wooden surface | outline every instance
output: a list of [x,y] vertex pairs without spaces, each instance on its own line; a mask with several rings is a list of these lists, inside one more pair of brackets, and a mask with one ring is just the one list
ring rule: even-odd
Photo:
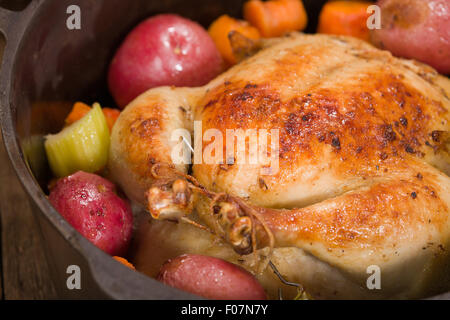
[[[58,299],[56,292],[45,256],[41,232],[36,218],[31,210],[27,197],[10,164],[0,136],[0,241],[1,245],[0,258],[0,299]],[[0,57],[4,47],[2,39],[0,39]]]

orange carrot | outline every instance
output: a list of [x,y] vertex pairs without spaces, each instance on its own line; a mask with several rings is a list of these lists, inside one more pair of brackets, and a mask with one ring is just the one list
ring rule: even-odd
[[237,63],[237,59],[234,55],[228,36],[232,30],[238,32],[247,38],[256,40],[260,38],[260,34],[258,30],[245,21],[232,18],[227,15],[222,15],[212,23],[208,30],[209,33],[216,45],[223,58],[228,65],[233,65]]
[[120,111],[117,109],[107,108],[103,108],[102,110],[104,114],[107,121],[108,126],[111,133],[112,128],[120,114]]
[[[70,125],[85,116],[91,109],[91,107],[81,102],[76,102],[68,116],[66,117],[65,122],[66,126]],[[114,124],[120,114],[120,110],[109,108],[101,108],[105,116],[108,126],[111,131]]]
[[263,2],[259,0],[250,0],[244,4],[243,12],[244,18],[257,28],[264,37],[275,37],[280,36],[287,32],[303,30],[307,24],[307,15],[301,0],[274,0]]
[[366,12],[368,7],[373,4],[371,2],[363,1],[333,1],[325,4],[320,14],[319,18],[318,33],[352,36],[364,40],[369,41],[370,37],[370,34],[366,24],[370,14]]
[[65,120],[66,125],[69,125],[75,122],[83,117],[91,110],[91,107],[81,102],[76,102],[73,106],[73,107],[71,111]]
[[113,256],[113,258],[117,261],[130,268],[131,269],[136,270],[134,266],[127,260],[124,258],[117,256]]

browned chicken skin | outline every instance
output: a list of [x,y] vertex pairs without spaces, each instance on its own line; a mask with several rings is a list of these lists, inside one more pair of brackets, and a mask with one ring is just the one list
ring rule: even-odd
[[[152,276],[162,261],[179,253],[192,252],[214,255],[241,264],[252,270],[251,262],[239,254],[268,250],[263,248],[272,244],[274,249],[270,258],[287,280],[299,282],[316,298],[416,298],[448,288],[450,265],[450,187],[449,134],[450,81],[428,67],[415,62],[398,59],[359,40],[335,36],[292,34],[284,38],[268,40],[264,49],[231,69],[202,88],[159,88],[148,91],[131,103],[120,116],[113,130],[110,158],[110,171],[129,197],[146,206],[146,191],[150,189],[150,213],[164,208],[157,199],[164,195],[169,220],[192,215],[191,222],[213,231],[218,237],[190,224],[176,224],[166,221],[154,222],[145,230],[135,263]],[[170,156],[177,141],[171,139],[172,132],[180,127],[193,131],[193,120],[201,121],[203,132],[214,127],[225,135],[227,129],[279,129],[278,170],[262,175],[260,164],[193,164],[192,179],[187,176],[189,165],[173,165]],[[377,265],[381,271],[381,290],[366,288],[367,267]],[[269,269],[257,276],[273,298],[280,284]],[[175,180],[188,181],[189,190],[179,181],[176,185],[180,191],[173,192],[172,185]],[[218,214],[223,207],[231,215]]]

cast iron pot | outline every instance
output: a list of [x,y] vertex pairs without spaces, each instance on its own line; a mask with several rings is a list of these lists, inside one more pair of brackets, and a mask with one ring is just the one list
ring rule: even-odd
[[[140,273],[131,271],[94,246],[69,225],[50,204],[46,198],[47,184],[50,176],[43,146],[43,136],[60,130],[73,102],[79,100],[86,102],[100,101],[104,105],[112,106],[113,102],[106,87],[106,72],[110,59],[123,38],[138,22],[151,15],[166,12],[177,13],[197,21],[206,26],[218,16],[225,13],[236,17],[240,16],[243,0],[33,0],[21,11],[0,10],[0,30],[6,41],[0,77],[1,124],[4,143],[15,171],[29,196],[46,242],[46,253],[51,264],[51,270],[58,293],[61,298],[165,299],[192,299],[197,297],[164,285]],[[307,31],[315,31],[318,13],[325,0],[304,0],[310,19]],[[66,271],[69,265],[78,265],[81,270],[81,290],[68,290],[66,283],[68,275]],[[66,23],[68,17],[67,8],[75,3],[81,10],[81,30],[68,30]]]

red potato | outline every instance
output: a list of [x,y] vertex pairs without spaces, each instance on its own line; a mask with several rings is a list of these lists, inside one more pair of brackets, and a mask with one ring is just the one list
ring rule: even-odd
[[257,280],[246,270],[238,266],[218,258],[207,256],[190,254],[186,254],[170,260],[163,265],[157,277],[159,281],[182,290],[211,299],[224,300],[234,299],[237,300],[264,300],[267,298],[264,290]]
[[58,180],[50,192],[49,199],[52,204],[59,213],[78,231],[100,249],[111,255],[116,255],[121,256],[125,254],[128,248],[132,232],[132,222],[133,218],[131,208],[127,200],[122,198],[117,195],[115,185],[109,181],[97,175],[80,171],[70,176]]
[[116,53],[109,68],[108,80],[109,88],[119,107],[123,108],[136,97],[150,88],[167,85],[192,87],[204,85],[217,76],[222,70],[222,58],[209,34],[198,24],[192,21],[173,14],[162,14],[150,18],[142,22],[130,32]]
[[372,43],[381,48],[389,50],[395,55],[401,57],[418,60],[428,64],[443,74],[450,74],[450,0],[381,0],[377,3],[381,9],[381,29],[371,31]]

